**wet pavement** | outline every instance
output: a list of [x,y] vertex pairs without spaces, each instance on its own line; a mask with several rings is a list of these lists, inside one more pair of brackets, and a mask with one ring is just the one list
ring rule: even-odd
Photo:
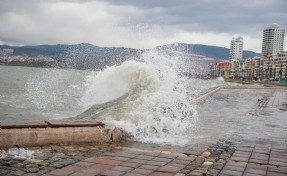
[[79,175],[84,176],[96,175],[111,176],[140,176],[144,175],[163,176],[169,176],[173,175],[180,176],[191,175],[198,176],[202,175],[213,176],[256,176],[260,175],[277,176],[287,175],[287,113],[286,109],[287,95],[287,90],[268,89],[256,90],[241,90],[222,90],[211,97],[204,104],[199,107],[200,117],[198,123],[198,128],[195,133],[191,138],[193,143],[186,146],[162,146],[154,144],[145,144],[134,142],[128,142],[109,144],[104,143],[100,144],[95,143],[76,145],[57,145],[27,148],[27,151],[35,152],[25,157],[18,157],[14,154],[0,153],[0,175],[20,175],[31,176],[35,175],[58,176],[75,176]]
[[206,141],[215,142],[221,138],[226,138],[231,139],[234,141],[239,141],[276,144],[281,145],[286,145],[287,139],[287,113],[286,109],[287,97],[287,89],[240,89],[242,90],[234,89],[230,89],[226,90],[221,90],[211,97],[202,105],[198,109],[198,119],[197,129],[192,138],[192,142],[196,144]]

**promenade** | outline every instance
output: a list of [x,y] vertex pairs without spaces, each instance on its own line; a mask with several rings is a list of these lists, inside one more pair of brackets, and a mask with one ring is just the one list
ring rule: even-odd
[[74,145],[49,145],[38,147],[30,147],[26,148],[26,157],[17,157],[17,151],[24,153],[19,149],[10,149],[10,153],[3,151],[0,154],[0,175],[19,175],[32,176],[36,175],[57,176],[75,176],[79,175],[84,176],[96,175],[111,176],[140,176],[144,175],[163,176],[169,176],[173,175],[180,176],[191,175],[198,176],[202,175],[213,176],[257,176],[261,175],[274,176],[280,176],[287,175],[287,89],[243,88],[234,88],[223,89],[206,98],[198,107],[199,117],[198,124],[193,136],[190,136],[192,142],[186,146],[170,146],[166,145],[162,146],[154,144],[143,144],[135,142],[123,141],[120,143],[94,143]]

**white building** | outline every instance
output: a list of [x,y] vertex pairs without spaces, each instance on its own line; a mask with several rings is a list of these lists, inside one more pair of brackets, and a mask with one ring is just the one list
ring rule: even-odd
[[262,51],[262,55],[275,55],[280,52],[283,51],[284,35],[285,29],[284,29],[277,24],[275,23],[271,25],[271,26],[264,30],[263,34]]
[[243,38],[240,36],[236,38],[232,38],[230,46],[230,49],[229,58],[231,62],[231,76],[235,78],[239,77],[240,76],[240,72],[239,67],[240,69],[240,63],[242,59],[243,51]]
[[235,38],[232,39],[231,42],[230,48],[229,59],[233,61],[237,60],[237,61],[242,59],[243,49],[243,39],[240,35],[239,37]]

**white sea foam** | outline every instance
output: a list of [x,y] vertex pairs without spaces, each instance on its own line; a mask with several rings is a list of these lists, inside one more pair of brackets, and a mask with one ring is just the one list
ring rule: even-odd
[[31,150],[29,150],[22,148],[10,148],[8,151],[0,150],[0,158],[4,158],[8,156],[13,157],[11,158],[22,159],[30,159],[33,155],[35,152]]
[[[130,94],[129,98],[125,99],[121,105],[113,109],[109,109],[98,118],[109,124],[115,125],[124,129],[132,134],[136,140],[143,142],[164,143],[182,145],[188,143],[188,136],[192,135],[192,131],[196,130],[197,118],[196,105],[191,104],[191,100],[198,96],[203,90],[217,85],[217,83],[212,84],[208,84],[208,81],[191,79],[183,76],[179,74],[185,65],[181,63],[180,58],[172,58],[154,51],[145,53],[140,61],[125,61],[122,65],[110,67],[98,73],[93,73],[87,77],[85,84],[86,88],[85,94],[82,99],[82,105],[87,108],[95,104],[101,104],[118,98],[126,94]],[[205,83],[204,87],[197,83]]]

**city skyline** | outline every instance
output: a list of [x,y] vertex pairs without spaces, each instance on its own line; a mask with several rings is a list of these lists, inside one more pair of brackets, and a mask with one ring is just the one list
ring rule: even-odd
[[[25,1],[15,0],[2,0],[0,3],[0,44],[17,45],[62,44],[89,43],[100,46],[107,46],[126,47],[144,49],[152,48],[156,46],[177,42],[195,44],[201,44],[219,46],[230,48],[230,38],[240,35],[244,38],[244,50],[250,50],[261,53],[263,30],[275,22],[286,29],[287,7],[287,1],[281,0],[256,0],[251,2],[246,0],[240,1],[233,1],[221,0],[217,1],[207,0],[200,1],[196,0],[190,1],[184,0],[176,1],[168,0],[163,2],[159,0],[144,2],[137,0],[133,1],[121,0],[87,0],[83,1],[75,0],[61,0],[41,1],[29,0]],[[285,35],[284,50],[287,48]]]

